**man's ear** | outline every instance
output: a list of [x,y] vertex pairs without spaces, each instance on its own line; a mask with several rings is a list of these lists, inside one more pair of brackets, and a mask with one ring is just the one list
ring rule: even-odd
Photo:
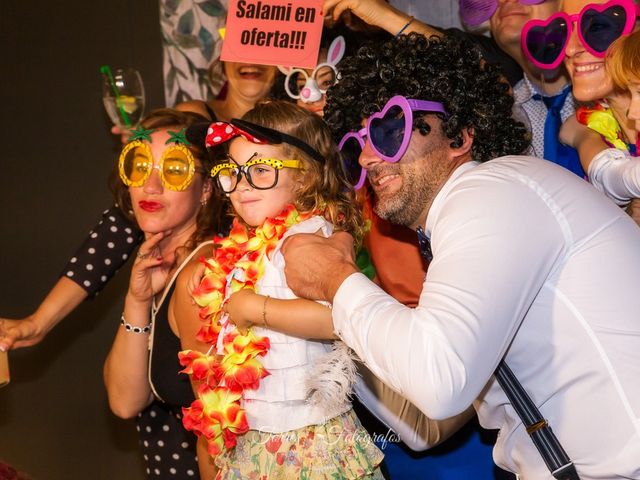
[[474,132],[473,128],[466,128],[468,129],[463,129],[459,136],[452,141],[450,145],[453,157],[457,157],[465,155],[470,153],[473,144],[474,136]]

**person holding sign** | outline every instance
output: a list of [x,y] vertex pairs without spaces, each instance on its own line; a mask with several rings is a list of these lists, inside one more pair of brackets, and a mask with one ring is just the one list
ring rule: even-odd
[[298,66],[293,67],[280,65],[278,67],[281,73],[285,75],[284,89],[288,96],[294,100],[301,107],[323,116],[327,90],[339,81],[339,64],[345,57],[354,53],[364,42],[372,40],[384,41],[390,38],[389,34],[383,30],[376,27],[371,27],[364,30],[355,30],[341,22],[329,28],[325,25],[323,29],[317,63],[313,68],[306,68]]
[[277,2],[264,0],[240,0],[230,4],[221,56],[223,61],[247,62],[307,68],[312,68],[316,65],[323,23],[320,0],[298,0],[294,3]]
[[317,65],[313,70],[278,66],[279,70],[285,75],[285,90],[290,98],[295,99],[297,105],[323,117],[327,90],[338,81],[338,72],[337,65],[344,56],[346,47],[344,37],[336,36],[328,47],[321,46]]
[[223,62],[222,63],[225,76],[227,80],[226,85],[226,93],[224,99],[214,99],[206,101],[200,100],[193,100],[177,104],[176,109],[183,111],[192,111],[216,120],[228,121],[232,118],[240,117],[249,110],[259,101],[269,96],[277,76],[277,70],[274,66],[241,62]]

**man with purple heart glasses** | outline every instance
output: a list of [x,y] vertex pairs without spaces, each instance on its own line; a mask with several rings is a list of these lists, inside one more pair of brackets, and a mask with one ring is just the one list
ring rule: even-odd
[[345,169],[349,179],[355,189],[359,189],[364,185],[366,178],[366,171],[359,166],[359,159],[368,137],[370,146],[379,157],[390,163],[398,162],[405,153],[409,143],[413,126],[413,112],[418,111],[438,113],[446,116],[446,112],[442,103],[437,102],[408,99],[400,95],[396,95],[390,99],[380,111],[370,116],[365,127],[357,131],[347,133],[339,143],[338,147],[343,153]]
[[[374,0],[325,0],[325,7],[337,3],[336,8],[351,8],[353,13],[391,33],[400,31],[404,23],[409,22],[403,32],[415,31],[427,35],[449,35],[462,36],[478,44],[488,62],[501,65],[504,74],[514,86],[513,92],[516,102],[515,114],[530,127],[532,138],[529,154],[554,162],[570,170],[579,176],[585,177],[577,152],[559,141],[558,135],[561,124],[575,113],[575,104],[566,72],[561,67],[549,70],[540,68],[528,60],[521,47],[521,32],[528,20],[547,18],[558,10],[559,0],[459,0],[460,15],[464,24],[473,27],[489,22],[491,38],[454,29],[441,30],[410,18],[387,4]],[[515,68],[522,69],[517,76],[508,60],[515,61]]]
[[[640,325],[636,319],[640,306],[640,231],[631,219],[583,180],[548,161],[517,155],[526,148],[525,129],[510,116],[513,100],[494,67],[481,62],[479,53],[463,40],[449,37],[429,40],[413,34],[381,44],[368,45],[341,65],[342,80],[329,92],[325,117],[339,137],[348,134],[363,145],[359,160],[375,198],[375,211],[383,218],[420,232],[424,254],[433,256],[416,309],[400,304],[356,270],[349,236],[340,234],[328,239],[312,235],[292,237],[284,245],[287,282],[297,295],[332,302],[335,331],[378,377],[434,419],[449,418],[473,404],[483,427],[501,429],[493,454],[497,465],[526,479],[551,479],[552,474],[529,436],[549,424],[582,479],[640,478]],[[544,419],[527,429],[492,373],[504,358]]]

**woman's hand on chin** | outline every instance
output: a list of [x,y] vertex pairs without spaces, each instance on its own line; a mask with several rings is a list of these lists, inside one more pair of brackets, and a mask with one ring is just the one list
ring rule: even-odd
[[170,267],[165,260],[159,248],[159,243],[166,235],[166,231],[149,235],[141,245],[138,251],[132,268],[129,287],[127,295],[129,299],[138,303],[146,303],[150,302],[154,295],[162,290],[166,284]]

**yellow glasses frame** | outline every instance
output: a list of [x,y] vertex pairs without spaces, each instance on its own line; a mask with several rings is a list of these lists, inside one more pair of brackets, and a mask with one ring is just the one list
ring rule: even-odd
[[[163,186],[168,189],[176,191],[183,191],[187,189],[193,181],[194,173],[196,172],[195,161],[192,153],[185,145],[179,144],[175,144],[165,149],[157,165],[151,166],[141,179],[135,182],[130,179],[126,174],[124,165],[128,154],[133,148],[142,148],[151,162],[153,158],[149,145],[139,140],[135,140],[124,146],[119,158],[119,175],[124,184],[130,187],[141,187],[150,177],[152,170],[157,169]],[[168,155],[177,150],[180,151],[184,156],[188,163],[188,171],[185,179],[181,184],[177,185],[172,184],[165,178],[164,169],[164,162]]]
[[[215,166],[211,169],[210,175],[216,178],[223,169],[237,169],[238,173],[236,182],[234,186],[231,190],[225,190],[218,177],[217,182],[224,193],[230,193],[234,191],[243,174],[250,185],[254,188],[260,190],[266,190],[275,187],[278,181],[278,171],[284,168],[302,169],[303,165],[303,161],[291,159],[285,160],[271,158],[252,158],[242,165],[238,165],[235,161],[222,163]],[[272,167],[276,170],[276,174],[273,185],[269,187],[259,187],[254,184],[248,172],[249,168],[256,165],[264,165]]]
[[226,168],[238,168],[246,174],[244,170],[254,165],[261,164],[270,166],[278,170],[285,168],[291,168],[298,169],[302,168],[302,162],[299,160],[283,160],[272,158],[256,158],[248,161],[243,165],[239,165],[236,163],[230,163],[230,162],[218,164],[212,168],[210,173],[211,177],[215,177],[222,170]]

